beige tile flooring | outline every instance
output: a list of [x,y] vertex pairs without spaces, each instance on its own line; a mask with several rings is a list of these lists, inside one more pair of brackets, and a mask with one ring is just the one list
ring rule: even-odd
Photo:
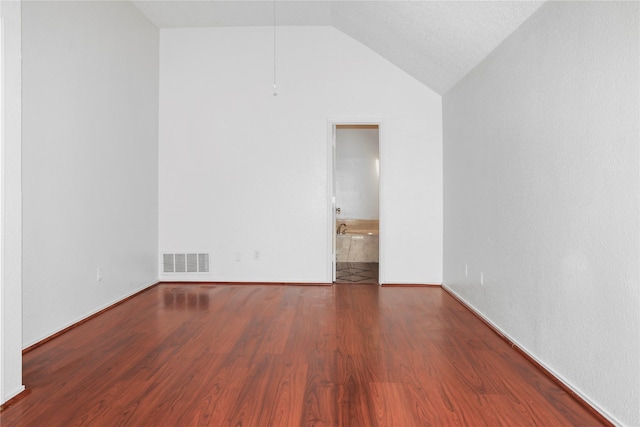
[[365,283],[378,284],[378,263],[348,262],[336,262],[336,279],[335,283]]

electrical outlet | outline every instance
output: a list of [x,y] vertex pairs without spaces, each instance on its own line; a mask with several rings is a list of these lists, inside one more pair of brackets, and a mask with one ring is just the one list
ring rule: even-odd
[[235,255],[235,260],[236,262],[240,262],[242,261],[242,257],[240,252],[236,252]]
[[100,267],[98,267],[96,273],[96,280],[97,282],[101,282],[103,279],[103,269]]
[[465,264],[465,277],[468,277],[468,266],[469,265]]
[[483,274],[481,271],[480,278],[480,285],[483,286],[484,284],[484,279]]
[[253,256],[254,261],[259,261],[261,257],[261,254],[259,250],[254,250],[254,258]]

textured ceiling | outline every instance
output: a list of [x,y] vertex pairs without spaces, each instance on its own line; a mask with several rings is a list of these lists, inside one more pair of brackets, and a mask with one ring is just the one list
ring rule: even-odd
[[303,26],[323,25],[332,26],[364,44],[436,92],[443,94],[472,69],[543,4],[544,0],[530,1],[365,1],[358,0],[342,1],[323,1],[301,0],[296,1],[268,0],[256,1],[234,0],[221,1],[217,0],[199,1],[184,0],[168,1],[143,0],[133,2],[146,16],[160,28],[190,27],[250,26],[272,26],[275,3],[277,24]]
[[[274,2],[270,0],[255,1],[235,0],[204,0],[200,1],[186,0],[142,0],[133,2],[151,21],[161,28],[201,27],[242,26],[273,26],[273,14]],[[276,9],[277,25],[304,26],[309,25],[331,26],[331,19],[332,1],[286,1],[276,0],[275,5]]]

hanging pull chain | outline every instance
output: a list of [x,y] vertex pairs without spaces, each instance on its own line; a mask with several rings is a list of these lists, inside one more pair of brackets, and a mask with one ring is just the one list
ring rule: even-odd
[[277,96],[277,77],[276,56],[276,0],[273,0],[273,96]]

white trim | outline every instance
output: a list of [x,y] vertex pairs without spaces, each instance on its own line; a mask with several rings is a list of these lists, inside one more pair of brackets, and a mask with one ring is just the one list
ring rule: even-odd
[[16,397],[27,389],[26,388],[24,385],[21,385],[20,387],[12,392],[8,393],[4,402],[0,402],[2,403],[5,403]]
[[104,310],[121,302],[130,297],[155,285],[159,283],[159,280],[154,280],[154,281],[132,291],[108,303],[101,306],[82,317],[59,328],[53,332],[45,336],[43,336],[26,345],[23,345],[23,350],[59,333],[70,327],[87,319]]
[[4,152],[5,143],[4,132],[4,37],[4,17],[0,16],[0,405],[11,397],[5,399],[4,386],[4,324],[4,312],[3,308],[4,300],[4,235],[4,161],[5,157]]
[[335,239],[335,224],[336,220],[335,203],[335,190],[334,186],[335,176],[334,178],[335,170],[334,166],[335,158],[335,123],[329,119],[327,122],[328,129],[327,133],[328,137],[327,172],[327,189],[328,219],[327,228],[329,231],[326,246],[327,257],[325,265],[327,266],[326,280],[331,283],[334,283],[336,278],[336,260],[335,247],[336,243]]
[[442,288],[453,295],[461,301],[465,307],[471,311],[477,316],[483,320],[507,339],[513,346],[533,360],[565,386],[579,397],[592,408],[613,424],[617,426],[623,426],[623,423],[618,420],[613,416],[582,393],[558,373],[551,368],[530,352],[524,346],[498,326],[486,316],[478,309],[450,287],[443,281]]
[[378,204],[379,210],[379,261],[378,284],[382,285],[385,271],[384,266],[386,261],[383,255],[384,240],[383,236],[384,222],[384,197],[383,184],[385,175],[384,170],[385,163],[383,154],[384,140],[383,134],[385,128],[383,119],[379,118],[330,118],[327,120],[328,130],[328,167],[327,172],[328,192],[328,207],[329,211],[328,220],[327,262],[328,270],[327,276],[332,284],[335,278],[335,244],[334,240],[335,234],[334,178],[335,168],[333,154],[333,146],[335,138],[335,125],[374,125],[378,126],[378,147],[379,169],[378,194],[379,200]]

